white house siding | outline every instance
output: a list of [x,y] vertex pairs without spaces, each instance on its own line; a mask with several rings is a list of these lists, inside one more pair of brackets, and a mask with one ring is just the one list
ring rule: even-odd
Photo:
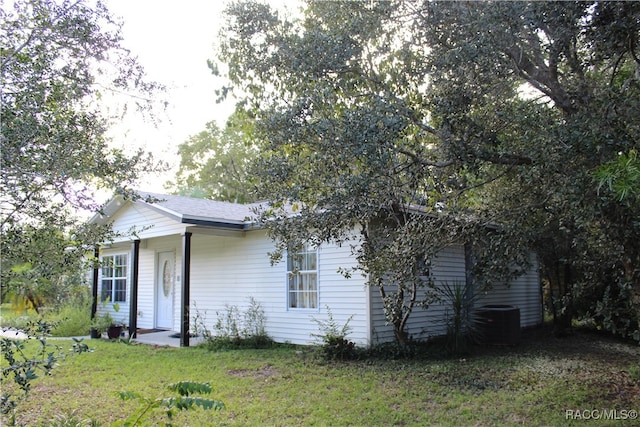
[[[406,327],[407,331],[412,338],[418,340],[423,340],[433,336],[446,334],[445,312],[447,308],[437,303],[433,303],[426,310],[421,307],[414,307]],[[465,282],[465,259],[463,246],[449,246],[440,251],[431,262],[430,275],[436,285],[446,283]],[[372,323],[374,343],[394,341],[393,327],[387,323],[384,314],[382,301],[378,288],[373,287],[371,291],[372,301]],[[424,289],[419,294],[418,301],[423,300],[428,290]]]
[[318,326],[312,318],[327,320],[326,305],[331,309],[334,319],[342,326],[352,314],[350,339],[362,345],[368,344],[368,319],[365,301],[367,294],[360,275],[347,279],[337,272],[339,267],[347,268],[353,266],[350,249],[327,245],[321,247],[318,254],[319,308],[314,310],[287,310],[287,275],[285,261],[271,266],[268,254],[275,247],[263,231],[247,231],[243,237],[225,237],[194,234],[192,239],[191,284],[192,318],[197,312],[205,318],[207,327],[213,331],[218,312],[221,316],[225,311],[225,304],[237,306],[241,312],[248,308],[250,296],[261,304],[265,312],[267,334],[276,341],[306,344],[314,340],[310,333],[318,331]]
[[[338,325],[342,326],[349,320],[350,333],[346,338],[360,345],[369,345],[371,341],[370,332],[370,316],[368,296],[368,288],[366,284],[366,278],[359,272],[354,272],[348,280],[339,272],[339,268],[349,270],[357,266],[355,258],[351,253],[350,244],[340,247],[327,245],[320,248],[319,255],[320,298],[319,299],[320,313],[314,316],[319,319],[327,320],[327,307],[331,310],[332,314]],[[318,326],[315,322],[308,326],[318,332]]]
[[542,323],[542,316],[541,293],[539,271],[537,258],[532,254],[532,268],[512,282],[510,286],[506,286],[502,283],[494,285],[493,288],[480,297],[476,304],[478,306],[493,304],[504,305],[511,305],[520,308],[520,323],[521,327],[531,327]]
[[[534,257],[533,262],[533,268],[524,275],[513,281],[510,287],[498,284],[481,296],[475,305],[479,307],[488,304],[514,305],[520,309],[522,327],[537,325],[541,322],[540,287],[537,263]],[[413,339],[422,340],[446,334],[446,323],[448,307],[441,303],[433,303],[425,310],[420,307],[414,308],[407,325],[406,330]],[[465,255],[464,246],[460,245],[445,247],[432,261],[430,273],[435,285],[460,283],[465,284]],[[382,306],[382,301],[377,288],[371,288],[372,320],[372,330],[373,342],[388,342],[394,339],[392,326],[386,323]],[[424,291],[419,298],[425,296]]]
[[128,202],[127,206],[122,208],[110,219],[113,225],[113,229],[125,235],[117,238],[115,242],[132,240],[134,237],[130,233],[135,230],[137,238],[144,239],[173,235],[179,235],[185,232],[185,225],[144,205]]
[[[275,248],[263,230],[240,233],[235,237],[229,237],[192,234],[190,295],[191,327],[194,317],[198,314],[206,319],[206,326],[213,332],[218,313],[224,314],[226,304],[237,306],[242,313],[248,306],[251,297],[261,304],[265,312],[267,333],[276,341],[309,344],[315,339],[310,334],[318,331],[318,325],[313,319],[327,320],[327,306],[331,309],[334,319],[342,326],[352,315],[350,339],[361,345],[369,344],[369,321],[366,300],[367,294],[362,277],[358,274],[347,280],[337,270],[341,267],[347,269],[354,266],[349,247],[321,246],[318,257],[319,308],[315,310],[287,310],[287,278],[285,261],[271,267],[268,253]],[[179,331],[181,319],[181,293],[182,235],[168,236],[142,239],[139,260],[138,291],[138,312],[137,327],[142,328],[155,328],[156,260],[159,252],[175,252],[175,279],[173,295],[174,309],[173,330]],[[121,303],[117,318],[128,321],[131,292],[131,241],[119,243],[118,248],[101,250],[101,255],[129,253],[129,278],[126,302]],[[99,312],[106,310],[113,311],[110,304],[99,308]]]
[[[312,319],[327,320],[327,307],[329,307],[337,324],[344,325],[351,315],[349,339],[361,345],[394,340],[392,327],[386,324],[378,288],[366,289],[365,278],[356,273],[348,280],[338,273],[339,268],[348,269],[356,263],[349,246],[322,245],[318,256],[319,308],[312,310],[287,309],[287,285],[286,262],[271,266],[268,253],[275,248],[263,230],[224,232],[201,227],[193,229],[191,253],[191,318],[197,315],[206,318],[206,326],[213,332],[218,313],[224,314],[226,304],[236,306],[242,311],[248,308],[250,296],[261,304],[265,311],[267,332],[275,341],[302,344],[314,342],[311,334],[319,332],[318,324]],[[156,266],[158,254],[167,251],[175,253],[175,279],[173,295],[173,329],[179,332],[181,323],[182,249],[182,234],[187,230],[186,225],[145,205],[128,202],[111,219],[115,230],[124,234],[137,227],[137,236],[124,236],[111,248],[102,250],[100,254],[131,253],[131,238],[141,238],[138,283],[138,328],[155,328],[155,294]],[[530,326],[540,323],[541,317],[538,270],[534,269],[517,280],[508,288],[499,284],[481,298],[478,304],[510,304],[521,308],[521,326]],[[465,259],[463,246],[457,245],[442,250],[432,262],[430,273],[436,284],[460,282],[465,281]],[[446,307],[433,303],[427,310],[416,307],[407,326],[408,333],[417,340],[446,333]],[[115,317],[129,319],[130,280],[127,299]],[[222,235],[210,235],[210,231]],[[129,274],[132,270],[130,257]]]

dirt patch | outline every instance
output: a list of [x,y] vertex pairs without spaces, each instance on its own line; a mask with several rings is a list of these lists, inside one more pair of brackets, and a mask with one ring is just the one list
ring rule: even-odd
[[233,377],[262,379],[269,378],[275,376],[280,373],[272,365],[268,364],[264,366],[256,369],[236,369],[228,370],[227,373],[228,375]]

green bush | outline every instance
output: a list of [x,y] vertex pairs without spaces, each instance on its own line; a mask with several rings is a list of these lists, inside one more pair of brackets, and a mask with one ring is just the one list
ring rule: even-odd
[[51,335],[59,337],[81,336],[88,335],[91,327],[91,297],[88,288],[84,288],[71,295],[65,300],[59,308],[47,316],[58,323],[57,327],[52,330]]
[[88,346],[82,342],[82,339],[75,339],[72,348],[68,353],[63,351],[61,347],[47,343],[47,337],[56,325],[42,320],[32,322],[23,329],[27,335],[27,339],[18,339],[0,338],[0,386],[3,391],[0,401],[0,425],[5,418],[11,425],[15,425],[15,418],[19,410],[19,405],[30,394],[32,382],[42,376],[48,375],[58,362],[68,354],[78,354],[89,351]]
[[148,417],[154,409],[162,409],[169,422],[165,425],[173,425],[170,423],[176,411],[193,410],[199,408],[205,410],[221,411],[225,406],[222,401],[195,396],[193,395],[209,394],[213,391],[210,383],[184,381],[175,384],[171,384],[166,388],[175,394],[170,397],[162,397],[152,398],[146,397],[140,394],[127,391],[118,393],[120,397],[123,401],[130,400],[137,400],[141,402],[140,408],[135,412],[124,420],[118,421],[112,424],[114,426],[132,426],[145,425]]
[[473,291],[473,285],[469,283],[454,281],[453,283],[445,282],[437,288],[439,298],[441,302],[445,307],[445,315],[443,319],[446,323],[447,330],[446,339],[446,349],[450,354],[455,355],[466,354],[469,350],[472,343],[480,338],[481,332],[479,321],[472,312],[474,304],[477,299],[477,295]]
[[344,325],[339,325],[337,321],[335,320],[329,307],[326,305],[327,315],[327,320],[322,320],[314,318],[312,320],[318,324],[320,333],[311,335],[319,341],[319,347],[323,357],[328,360],[348,360],[355,359],[358,353],[355,344],[347,339],[347,336],[350,332],[349,324],[353,316],[348,318]]
[[64,298],[60,298],[55,307],[41,307],[40,314],[34,310],[26,310],[17,308],[11,304],[3,304],[1,310],[1,326],[7,328],[9,327],[17,329],[24,330],[30,323],[41,321],[57,325],[51,331],[51,336],[61,337],[80,336],[88,335],[91,325],[91,303],[92,301],[89,288],[85,286],[78,286],[73,291],[69,291],[65,294]]

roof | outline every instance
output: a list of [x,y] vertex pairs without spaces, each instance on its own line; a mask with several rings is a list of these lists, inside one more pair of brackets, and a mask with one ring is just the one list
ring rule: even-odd
[[[180,196],[146,192],[139,192],[140,198],[133,202],[143,204],[182,223],[205,226],[215,226],[238,229],[247,228],[255,214],[254,210],[262,205],[261,203],[243,204]],[[120,196],[116,196],[107,203],[100,213],[96,214],[90,221],[94,223],[107,222],[127,201]]]

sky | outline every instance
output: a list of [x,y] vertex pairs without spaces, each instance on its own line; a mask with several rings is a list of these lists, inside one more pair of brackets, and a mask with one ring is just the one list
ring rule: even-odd
[[113,145],[133,150],[140,147],[152,152],[156,158],[167,161],[173,169],[165,175],[142,177],[139,190],[165,192],[164,182],[172,177],[178,165],[177,146],[204,129],[207,122],[214,120],[222,127],[233,108],[233,103],[216,104],[214,90],[222,83],[209,72],[206,59],[214,59],[214,43],[223,24],[222,13],[228,0],[185,0],[178,2],[171,0],[104,0],[112,15],[123,20],[123,46],[131,50],[145,69],[149,79],[168,86],[166,97],[169,103],[166,113],[159,115],[160,123],[155,125],[133,114],[112,129]]

